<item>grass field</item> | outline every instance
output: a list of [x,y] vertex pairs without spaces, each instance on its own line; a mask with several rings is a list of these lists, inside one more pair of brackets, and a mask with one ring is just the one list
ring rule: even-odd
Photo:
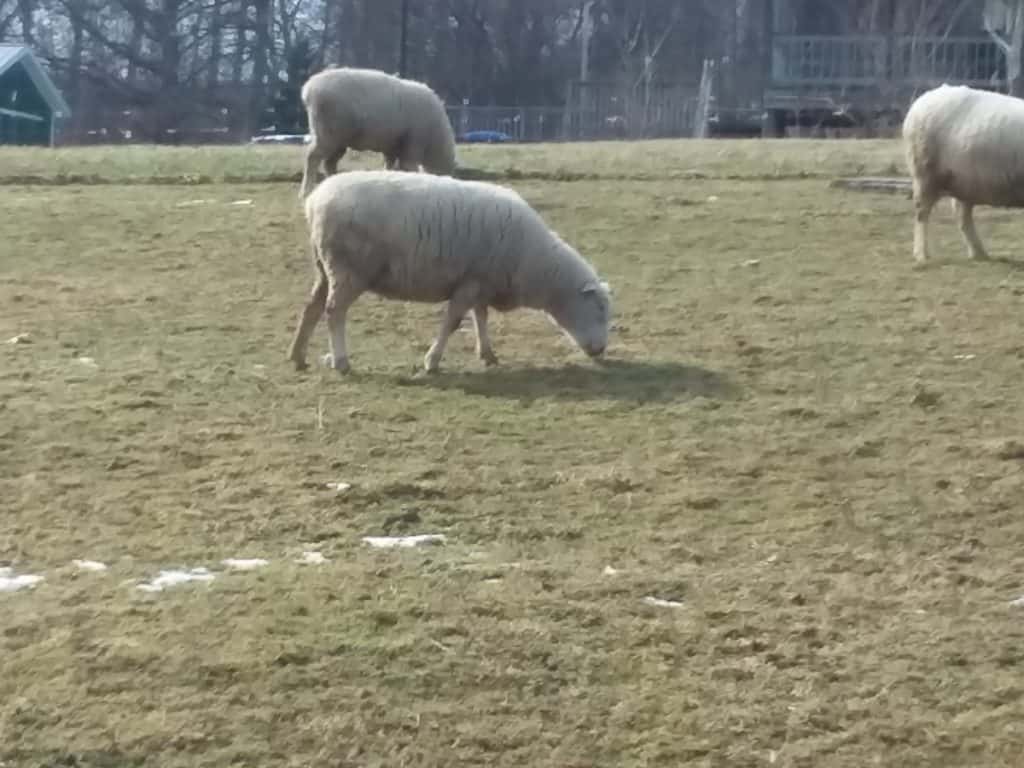
[[[979,229],[997,260],[968,263],[946,205],[935,212],[935,262],[923,271],[912,268],[910,203],[902,196],[830,190],[830,174],[903,172],[895,142],[701,142],[466,149],[467,165],[520,176],[510,182],[614,284],[616,317],[607,366],[589,363],[545,319],[523,312],[493,318],[492,338],[502,366],[486,370],[472,355],[472,331],[457,333],[435,378],[417,374],[440,308],[361,298],[349,317],[351,377],[316,368],[296,374],[284,358],[311,276],[295,184],[255,181],[298,172],[299,149],[0,151],[0,341],[27,333],[26,343],[0,345],[0,566],[45,578],[33,587],[0,595],[0,766],[31,766],[744,766],[1018,766],[1024,750],[1024,608],[1010,604],[1024,593],[1024,341],[1021,337],[1024,220],[1012,211],[979,210]],[[204,566],[216,579],[148,593],[135,587],[164,569]],[[366,535],[444,533],[443,546],[377,551],[360,541]],[[269,559],[257,571],[231,572],[219,563],[229,557]],[[158,177],[206,177],[204,185],[117,183]],[[44,184],[77,173],[109,184]],[[76,558],[106,562],[107,572],[77,571]],[[311,549],[327,562],[296,564]]]

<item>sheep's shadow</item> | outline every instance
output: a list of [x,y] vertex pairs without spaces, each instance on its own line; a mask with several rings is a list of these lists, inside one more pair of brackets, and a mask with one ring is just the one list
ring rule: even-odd
[[471,395],[529,401],[544,398],[575,400],[592,399],[611,399],[639,403],[664,402],[697,397],[716,399],[731,399],[739,395],[739,387],[723,375],[707,369],[678,363],[606,360],[598,363],[539,367],[508,367],[501,365],[485,370],[470,371],[444,368],[437,374],[420,374],[400,379],[399,383],[406,386],[420,386],[445,390],[458,390]]
[[1024,271],[1024,261],[1008,256],[990,256],[984,259],[972,259],[958,254],[956,255],[941,255],[933,257],[923,264],[916,263],[911,266],[916,271],[924,271],[928,269],[945,270],[952,269],[973,268],[983,269],[998,265],[1016,271]]

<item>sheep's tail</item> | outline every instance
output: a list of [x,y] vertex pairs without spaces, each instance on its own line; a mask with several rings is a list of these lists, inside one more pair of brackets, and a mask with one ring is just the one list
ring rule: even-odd
[[312,77],[309,77],[303,85],[300,92],[300,97],[303,105],[308,111],[311,98],[311,91]]

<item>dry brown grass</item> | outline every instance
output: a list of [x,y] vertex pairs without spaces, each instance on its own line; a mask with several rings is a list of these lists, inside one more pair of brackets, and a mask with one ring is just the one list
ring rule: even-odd
[[[1021,714],[1024,615],[1008,602],[1024,593],[1024,475],[1014,441],[1024,441],[1020,323],[1024,273],[1014,261],[968,263],[944,207],[936,216],[936,264],[912,270],[909,203],[898,196],[840,193],[821,181],[653,181],[519,182],[515,184],[616,286],[617,326],[608,367],[589,365],[544,320],[524,313],[496,317],[493,338],[503,366],[485,371],[472,355],[472,333],[458,334],[436,378],[413,376],[433,332],[437,308],[362,299],[349,322],[353,376],[292,372],[283,358],[310,276],[295,191],[289,185],[181,187],[7,187],[3,192],[0,340],[29,332],[33,344],[0,346],[0,563],[47,576],[36,589],[0,596],[0,760],[8,766],[454,765],[515,766],[1017,766],[1024,749]],[[132,586],[165,567],[207,565],[235,556],[271,557],[270,567],[148,596]],[[359,537],[386,532],[445,532],[447,546],[402,552],[368,550]],[[1014,213],[980,211],[979,224],[994,253],[1009,257],[1024,228]],[[331,560],[318,568],[290,562],[311,541]],[[77,574],[69,563],[84,556],[109,562],[107,574]],[[859,144],[820,143],[814,152],[852,156]],[[599,170],[619,162],[596,149],[586,165]],[[644,605],[646,595],[683,602],[677,609]],[[321,488],[332,479],[355,484],[342,496]],[[748,163],[772,167],[774,144]]]

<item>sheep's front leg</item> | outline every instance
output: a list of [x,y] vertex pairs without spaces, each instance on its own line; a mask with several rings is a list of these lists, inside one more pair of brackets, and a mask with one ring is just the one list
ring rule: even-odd
[[489,336],[488,327],[488,309],[487,305],[478,305],[473,309],[473,313],[476,336],[476,349],[478,357],[488,366],[497,365],[498,359],[492,348]]
[[440,362],[445,350],[448,339],[459,327],[465,314],[474,306],[476,290],[464,287],[459,289],[452,295],[447,304],[441,320],[438,336],[434,341],[426,354],[424,364],[427,373],[434,373],[438,371]]
[[328,292],[328,281],[322,269],[318,264],[317,277],[308,300],[301,313],[289,352],[289,359],[294,363],[297,370],[303,370],[307,368],[306,355],[309,339],[324,310]]
[[347,311],[363,291],[363,287],[349,274],[335,275],[328,272],[329,287],[326,300],[326,314],[329,331],[330,351],[324,359],[325,363],[340,373],[348,373],[350,369],[347,352],[346,335]]
[[988,260],[988,255],[981,241],[976,229],[973,217],[973,205],[954,198],[953,208],[958,220],[958,226],[967,247],[968,257],[977,260]]

